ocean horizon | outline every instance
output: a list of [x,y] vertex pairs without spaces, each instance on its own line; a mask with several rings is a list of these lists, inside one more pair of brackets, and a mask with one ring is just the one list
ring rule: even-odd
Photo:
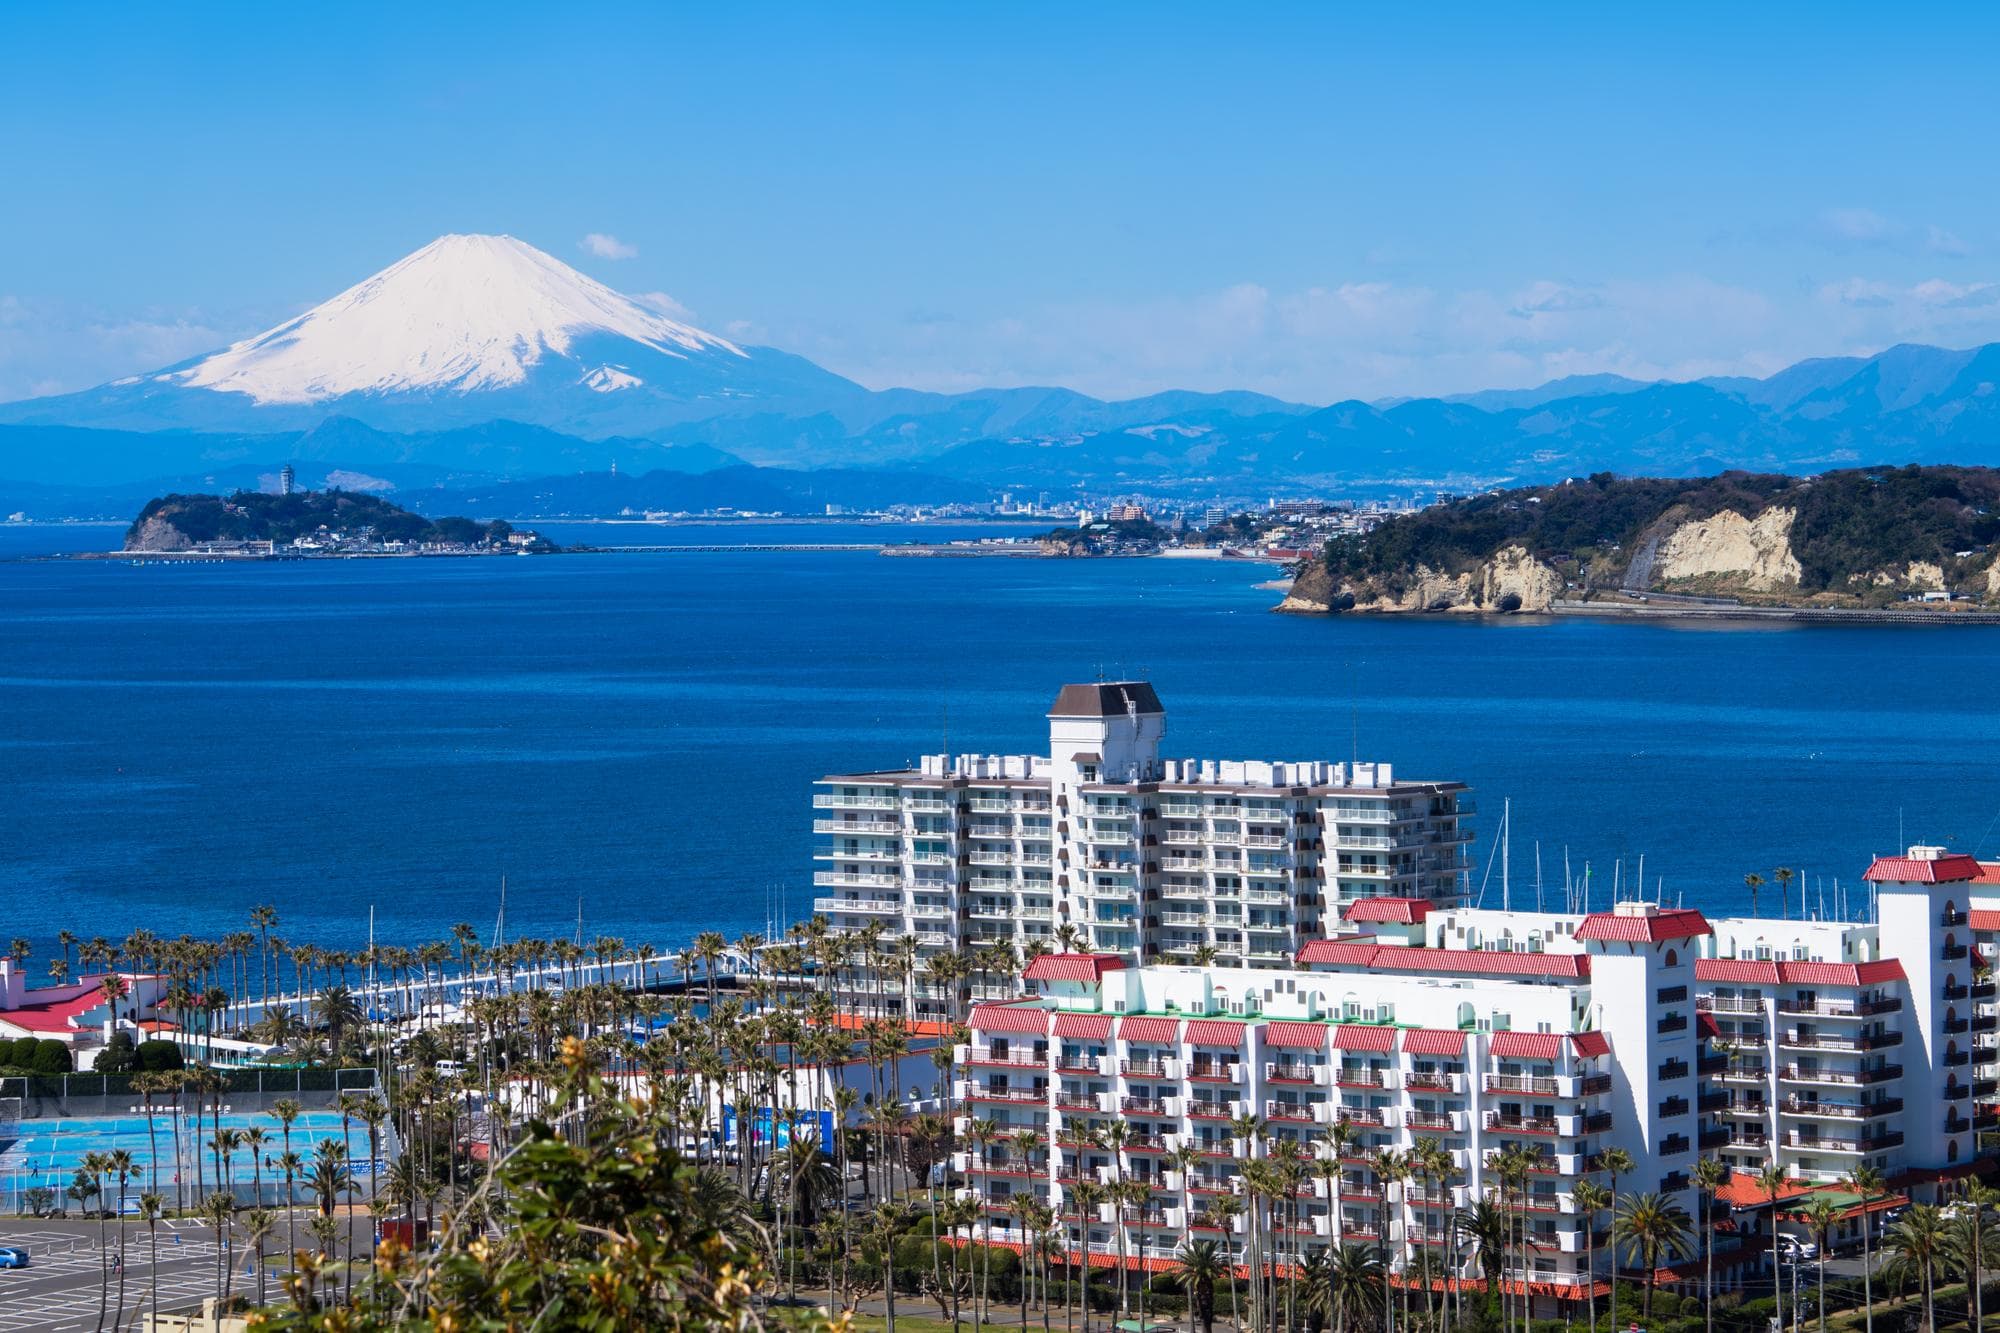
[[[838,551],[176,566],[21,558],[115,546],[115,524],[0,527],[0,748],[8,778],[0,812],[0,935],[30,939],[40,976],[60,930],[120,939],[134,927],[209,937],[246,927],[252,904],[275,904],[282,938],[350,949],[381,942],[429,941],[462,920],[490,937],[504,876],[509,937],[609,934],[668,950],[711,928],[733,937],[804,917],[812,900],[812,781],[828,772],[904,766],[926,751],[1045,752],[1047,705],[1065,681],[1144,676],[1160,690],[1171,757],[1376,760],[1411,778],[1466,781],[1476,790],[1473,892],[1498,907],[1503,875],[1492,859],[1503,805],[1512,806],[1511,901],[1556,909],[1587,866],[1595,906],[1644,872],[1646,893],[1718,914],[1748,911],[1743,875],[1796,867],[1808,910],[1836,911],[1872,855],[1919,841],[1995,856],[2000,793],[1989,758],[2000,724],[1986,692],[2000,629],[1274,616],[1269,566],[1177,560],[923,560]],[[820,525],[812,541],[944,539],[956,528]],[[702,542],[800,540],[798,526],[704,528]],[[604,540],[602,525],[535,524],[559,541]]]

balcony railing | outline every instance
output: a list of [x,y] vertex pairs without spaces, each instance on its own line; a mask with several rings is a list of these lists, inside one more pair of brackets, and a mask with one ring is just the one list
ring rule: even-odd
[[1307,1084],[1318,1083],[1320,1076],[1320,1067],[1309,1063],[1298,1063],[1279,1062],[1265,1064],[1265,1077],[1267,1081],[1284,1083]]
[[1901,1076],[1903,1068],[1900,1064],[1858,1071],[1814,1069],[1797,1066],[1783,1066],[1778,1071],[1779,1081],[1842,1085],[1866,1085],[1892,1080]]
[[1842,1051],[1866,1051],[1893,1047],[1901,1044],[1903,1037],[1901,1032],[1893,1031],[1847,1035],[1788,1031],[1780,1034],[1778,1044],[1788,1047]]
[[1555,1077],[1497,1074],[1489,1074],[1484,1078],[1485,1087],[1488,1092],[1509,1092],[1539,1095],[1554,1096],[1558,1094],[1559,1082]]
[[1541,1134],[1552,1135],[1557,1132],[1557,1120],[1553,1117],[1541,1117],[1495,1112],[1486,1112],[1484,1122],[1488,1129],[1508,1133]]

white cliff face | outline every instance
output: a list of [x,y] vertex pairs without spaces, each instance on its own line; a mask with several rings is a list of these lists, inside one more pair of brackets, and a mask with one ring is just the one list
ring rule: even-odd
[[1655,579],[1670,585],[1673,581],[1714,577],[1728,578],[1753,591],[1774,591],[1798,585],[1802,570],[1790,549],[1789,538],[1797,511],[1790,508],[1770,508],[1749,519],[1727,509],[1705,519],[1684,523],[1663,542],[1654,572]]
[[1511,545],[1500,550],[1484,568],[1484,578],[1480,600],[1487,609],[1497,608],[1508,596],[1519,597],[1519,611],[1547,611],[1561,594],[1563,583],[1561,576],[1551,567],[1535,559],[1527,549],[1518,545]]

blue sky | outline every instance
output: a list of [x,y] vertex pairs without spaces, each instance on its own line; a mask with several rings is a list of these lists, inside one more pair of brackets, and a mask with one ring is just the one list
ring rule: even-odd
[[1908,12],[1855,7],[1545,7],[1120,6],[190,6],[9,6],[0,18],[0,399],[75,388],[205,351],[298,312],[448,230],[512,232],[624,291],[668,293],[708,329],[797,351],[873,386],[1063,383],[1102,394],[1242,386],[1311,401],[1508,386],[1601,369],[1642,376],[1769,371],[1799,358],[1922,340],[1962,346],[2000,338],[2000,178],[1991,168],[2000,110],[1992,73],[2000,13],[1967,6]]

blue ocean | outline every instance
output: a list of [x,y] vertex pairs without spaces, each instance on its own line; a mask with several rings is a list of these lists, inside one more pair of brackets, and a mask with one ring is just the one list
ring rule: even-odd
[[[252,904],[276,904],[284,939],[360,948],[372,913],[381,940],[427,941],[461,921],[490,933],[505,877],[509,936],[616,935],[668,949],[702,930],[761,931],[810,905],[812,780],[831,771],[901,766],[933,750],[1040,751],[1046,708],[1062,682],[1132,674],[1154,680],[1168,710],[1168,751],[1177,756],[1378,759],[1413,777],[1465,780],[1479,793],[1474,882],[1498,906],[1501,870],[1489,866],[1503,804],[1510,804],[1513,903],[1557,902],[1588,864],[1597,902],[1640,872],[1654,893],[1713,910],[1745,909],[1744,874],[1798,867],[1810,902],[1831,910],[1874,853],[1919,840],[2000,855],[2000,714],[1992,684],[2000,630],[1277,617],[1267,568],[1211,561],[900,559],[843,551],[167,566],[31,558],[117,545],[115,527],[0,527],[0,938],[27,937],[46,960],[58,929],[122,938],[133,927],[210,936],[245,927]],[[938,539],[951,531],[819,526],[642,529],[541,525],[560,541],[741,543]]]

